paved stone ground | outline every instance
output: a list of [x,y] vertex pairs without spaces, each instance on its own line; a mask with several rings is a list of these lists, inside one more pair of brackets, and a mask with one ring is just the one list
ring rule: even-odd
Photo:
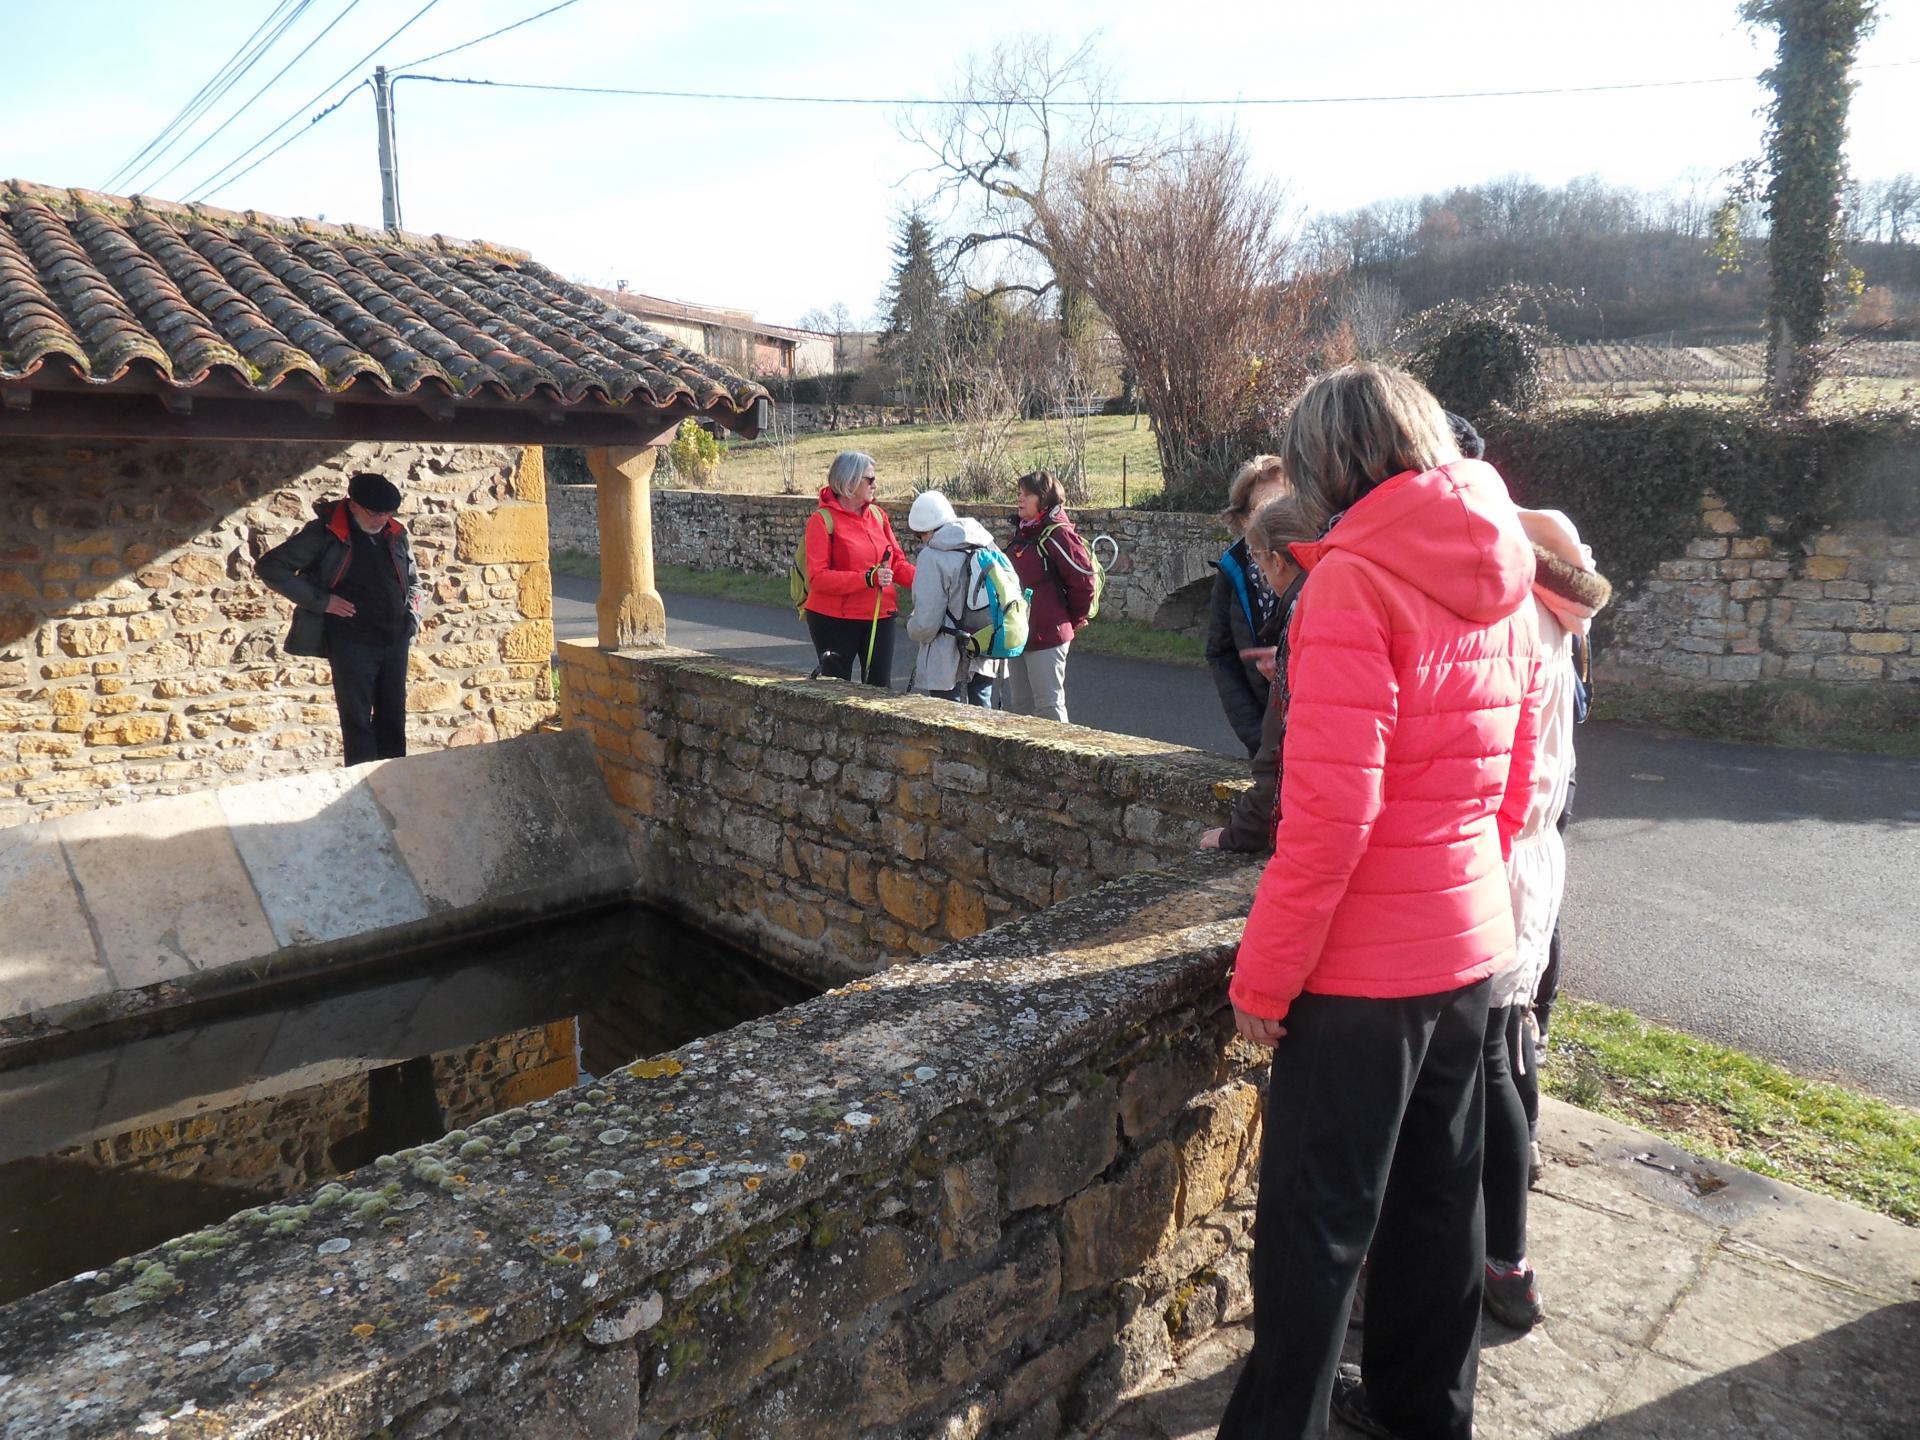
[[[1525,1337],[1487,1321],[1484,1327],[1476,1430],[1479,1440],[1580,1436],[1580,1440],[1833,1440],[1888,1440],[1920,1434],[1920,1230],[1723,1165],[1701,1162],[1634,1130],[1554,1102],[1542,1102],[1547,1173],[1532,1202],[1530,1239],[1550,1316]],[[1244,1324],[1216,1331],[1097,1431],[1098,1440],[1198,1440],[1212,1435],[1252,1337]]]

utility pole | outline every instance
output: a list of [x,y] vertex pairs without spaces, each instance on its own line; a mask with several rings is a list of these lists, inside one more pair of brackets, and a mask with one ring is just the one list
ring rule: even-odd
[[382,190],[384,228],[390,232],[398,232],[402,227],[392,105],[392,89],[386,67],[380,66],[375,69],[373,79],[378,130],[379,162]]

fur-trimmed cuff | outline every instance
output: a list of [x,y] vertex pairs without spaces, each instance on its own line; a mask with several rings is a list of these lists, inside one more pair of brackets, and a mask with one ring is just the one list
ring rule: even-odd
[[1555,597],[1559,604],[1555,607],[1590,617],[1594,616],[1609,603],[1612,593],[1611,583],[1599,572],[1582,570],[1572,565],[1544,546],[1535,543],[1533,547],[1536,564],[1535,587]]

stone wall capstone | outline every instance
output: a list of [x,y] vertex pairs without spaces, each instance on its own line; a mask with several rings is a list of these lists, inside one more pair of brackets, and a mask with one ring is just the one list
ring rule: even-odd
[[473,743],[522,733],[551,714],[551,578],[539,449],[465,446],[16,441],[0,446],[0,825],[306,768],[338,760],[340,741],[326,663],[280,652],[292,607],[256,581],[252,562],[313,516],[314,501],[342,494],[347,473],[366,468],[393,478],[408,498],[402,510],[430,591],[424,630],[414,648],[408,736],[416,749]]
[[[785,574],[790,566],[805,523],[818,504],[813,496],[756,496],[681,490],[653,491],[654,558],[657,564],[756,574]],[[1152,623],[1169,595],[1211,575],[1210,565],[1227,543],[1227,533],[1211,516],[1130,509],[1070,510],[1083,536],[1111,535],[1120,552],[1109,572],[1101,615]],[[554,549],[595,555],[599,550],[593,486],[554,486],[549,499]],[[956,512],[979,519],[999,539],[1011,531],[1015,512],[1012,506],[960,504]],[[906,500],[890,498],[883,502],[904,544],[914,544],[905,528]]]
[[610,652],[567,640],[560,647],[564,725],[592,737],[616,809],[628,827],[642,896],[814,983],[840,983],[1086,891],[1118,876],[1185,858],[1204,829],[1221,823],[1245,773],[1219,755],[913,695],[887,695],[682,651]]

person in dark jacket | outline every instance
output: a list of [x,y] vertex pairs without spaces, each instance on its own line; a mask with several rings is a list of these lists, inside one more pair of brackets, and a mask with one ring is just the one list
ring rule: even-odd
[[315,519],[257,561],[256,571],[262,582],[297,606],[283,649],[289,655],[322,656],[329,659],[347,766],[406,755],[405,709],[408,650],[421,622],[425,594],[406,529],[394,518],[403,496],[385,477],[363,471],[350,477],[347,499],[318,502]]
[[1008,687],[1009,708],[1015,712],[1068,721],[1064,674],[1071,640],[1087,624],[1094,596],[1094,565],[1087,546],[1064,510],[1064,495],[1056,478],[1042,469],[1018,479],[1018,520],[1005,548],[1023,587],[1032,594],[1029,636],[1023,654],[1010,660]]
[[1219,517],[1236,538],[1219,559],[1211,594],[1206,656],[1227,720],[1251,757],[1259,752],[1274,661],[1274,650],[1260,638],[1276,613],[1276,595],[1249,554],[1244,532],[1252,516],[1265,504],[1291,491],[1278,456],[1262,454],[1243,464],[1230,483],[1227,507]]
[[1252,760],[1252,786],[1236,797],[1225,826],[1205,831],[1199,842],[1201,849],[1216,848],[1245,853],[1264,853],[1273,849],[1287,708],[1287,635],[1296,599],[1305,580],[1305,571],[1294,561],[1289,547],[1318,540],[1318,531],[1300,501],[1290,493],[1265,503],[1243,527],[1243,544],[1277,601],[1260,637],[1261,645],[1273,647],[1276,670],[1269,690],[1259,746]]

